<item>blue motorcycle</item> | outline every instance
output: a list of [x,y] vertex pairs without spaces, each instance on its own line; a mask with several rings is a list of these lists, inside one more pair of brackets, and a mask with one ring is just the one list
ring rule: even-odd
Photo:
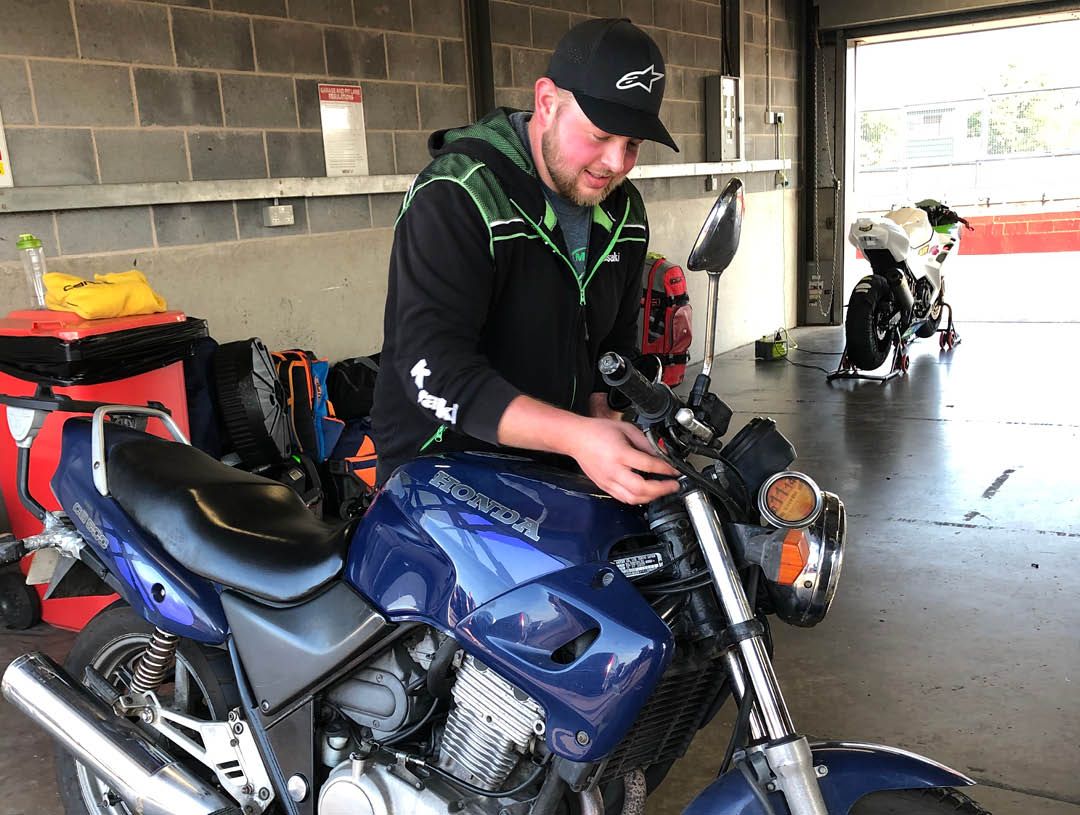
[[[20,499],[44,523],[42,533],[4,547],[0,562],[33,552],[55,559],[52,590],[71,592],[103,583],[122,597],[81,631],[63,668],[39,652],[14,659],[2,677],[3,695],[57,740],[59,789],[68,815],[127,813],[343,815],[643,815],[646,797],[728,699],[736,711],[734,733],[717,777],[690,805],[686,815],[976,815],[984,811],[953,788],[974,782],[942,765],[901,750],[849,742],[811,743],[796,730],[772,667],[769,617],[802,627],[822,622],[837,590],[846,538],[846,512],[840,499],[790,467],[796,452],[770,419],[755,419],[722,445],[733,412],[710,389],[718,278],[735,255],[743,211],[742,184],[735,179],[718,197],[687,265],[710,274],[706,364],[686,401],[615,353],[599,360],[604,381],[625,397],[655,450],[680,472],[681,492],[644,508],[622,505],[582,477],[509,455],[460,453],[420,458],[397,469],[362,517],[343,526],[320,522],[288,487],[226,466],[190,446],[166,412],[152,408],[75,402],[43,390],[32,398],[1,397],[19,450]],[[28,491],[29,450],[50,411],[93,414],[65,421],[60,462],[50,485],[64,512],[47,513]],[[139,430],[146,421],[162,422],[173,442]]]

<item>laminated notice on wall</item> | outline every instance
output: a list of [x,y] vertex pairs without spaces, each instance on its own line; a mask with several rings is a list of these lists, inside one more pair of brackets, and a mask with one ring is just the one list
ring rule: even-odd
[[0,112],[0,188],[13,186],[11,163],[3,127],[2,112]]
[[320,108],[327,176],[368,175],[368,165],[362,89],[356,85],[319,84]]

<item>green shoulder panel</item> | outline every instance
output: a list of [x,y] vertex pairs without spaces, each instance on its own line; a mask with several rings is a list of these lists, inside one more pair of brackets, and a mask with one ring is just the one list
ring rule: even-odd
[[516,217],[516,213],[493,173],[481,160],[462,154],[448,153],[435,158],[416,178],[406,194],[398,219],[405,213],[420,190],[429,184],[437,182],[457,184],[463,188],[475,204],[488,229],[489,237],[489,253],[493,254],[492,228],[507,220]]
[[647,227],[648,225],[646,212],[643,200],[639,192],[632,182],[625,180],[622,185],[626,191],[630,201],[630,209],[627,221],[627,224],[638,224]]

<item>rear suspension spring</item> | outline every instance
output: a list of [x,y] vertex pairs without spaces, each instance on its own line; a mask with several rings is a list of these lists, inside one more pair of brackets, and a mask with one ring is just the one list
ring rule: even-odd
[[157,628],[137,662],[131,684],[131,691],[138,693],[154,692],[162,683],[168,670],[173,663],[179,638],[175,635]]

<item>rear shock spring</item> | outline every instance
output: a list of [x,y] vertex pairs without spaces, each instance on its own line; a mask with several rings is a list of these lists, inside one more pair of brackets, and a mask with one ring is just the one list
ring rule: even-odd
[[137,662],[131,684],[131,691],[138,693],[154,692],[164,681],[167,671],[173,663],[179,638],[175,635],[157,628]]

